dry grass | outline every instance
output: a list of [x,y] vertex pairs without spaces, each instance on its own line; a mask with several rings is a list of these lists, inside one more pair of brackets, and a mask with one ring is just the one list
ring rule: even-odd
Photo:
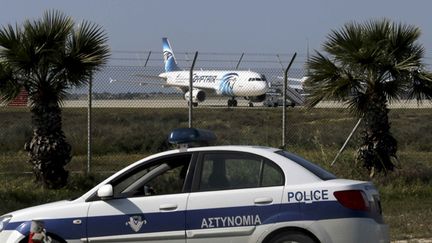
[[[26,162],[27,156],[22,149],[24,142],[31,136],[30,115],[26,109],[12,109],[0,108],[0,173],[8,172],[0,176],[0,214],[17,209],[29,206],[76,196],[81,194],[111,172],[119,169],[149,154],[169,148],[166,142],[167,131],[173,128],[187,126],[187,109],[133,109],[94,109],[93,154],[92,171],[105,173],[84,177],[79,174],[73,174],[67,188],[55,191],[48,191],[36,186],[32,181],[32,176],[21,172],[31,170]],[[431,127],[432,113],[430,109],[416,109],[412,110],[391,110],[392,131],[399,143],[398,162],[398,169],[387,176],[378,176],[372,179],[381,191],[385,220],[390,225],[391,239],[432,238],[432,144]],[[356,135],[334,166],[329,166],[335,155],[357,120],[342,109],[318,109],[314,110],[290,109],[287,115],[287,139],[288,149],[320,164],[341,177],[364,180],[369,180],[368,174],[359,166],[354,164],[354,154],[358,136]],[[213,130],[218,135],[218,144],[248,144],[278,147],[281,142],[281,109],[253,109],[249,110],[225,109],[195,109],[195,126]],[[63,126],[68,140],[73,146],[73,161],[67,166],[70,171],[84,171],[86,167],[87,140],[86,109],[65,109],[63,115]]]

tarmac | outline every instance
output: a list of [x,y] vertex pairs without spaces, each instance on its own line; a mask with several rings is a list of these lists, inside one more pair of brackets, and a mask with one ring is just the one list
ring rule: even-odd
[[[92,100],[92,107],[97,108],[188,108],[188,102],[180,98],[159,99],[124,100]],[[432,101],[423,101],[421,104],[414,100],[403,100],[396,102],[390,103],[389,108],[392,109],[419,109],[432,108]],[[199,103],[198,107],[217,108],[227,108],[227,99],[208,99],[203,102]],[[88,108],[88,100],[64,100],[61,107],[68,108]],[[317,104],[314,108],[345,108],[349,106],[340,102],[325,101]],[[238,103],[238,108],[261,108],[274,109],[271,107],[265,107],[262,102],[254,103],[254,107],[249,107],[249,102],[244,99],[237,99]],[[6,106],[6,103],[0,103],[0,107]],[[296,108],[303,106],[297,105]]]
[[[188,102],[182,99],[174,99],[153,99],[131,100],[92,100],[92,107],[99,108],[188,108]],[[432,102],[428,101],[425,101],[419,105],[416,100],[404,100],[402,101],[390,103],[389,108],[392,109],[415,109],[432,108]],[[227,100],[223,99],[208,99],[198,105],[198,107],[218,107],[223,108],[227,107]],[[88,107],[88,100],[65,100],[62,106],[66,108],[81,108]],[[340,102],[327,101],[321,102],[314,108],[345,108],[348,106]],[[246,99],[237,99],[238,103],[238,107],[245,107],[250,108]],[[264,108],[262,101],[258,103],[254,103],[254,108]],[[303,106],[295,106],[299,108]]]

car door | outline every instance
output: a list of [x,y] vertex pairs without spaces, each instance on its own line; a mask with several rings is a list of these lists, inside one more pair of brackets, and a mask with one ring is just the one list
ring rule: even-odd
[[187,174],[192,155],[190,153],[159,158],[132,169],[110,182],[113,189],[113,197],[105,200],[97,198],[90,204],[87,221],[88,228],[87,230],[88,242],[166,242],[185,243],[185,212],[188,193],[186,188]]
[[226,237],[230,237],[230,242],[246,242],[258,231],[262,232],[276,220],[282,198],[284,179],[283,174],[279,167],[272,162],[260,156],[241,152],[203,152],[199,155],[193,183],[193,188],[188,200],[186,216],[187,226],[186,232],[187,242],[226,242]]

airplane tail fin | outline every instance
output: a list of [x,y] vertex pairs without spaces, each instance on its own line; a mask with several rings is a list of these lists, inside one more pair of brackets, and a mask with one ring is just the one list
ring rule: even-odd
[[163,46],[163,55],[165,67],[165,71],[168,72],[173,71],[180,70],[175,59],[174,54],[171,47],[169,42],[167,38],[162,38]]

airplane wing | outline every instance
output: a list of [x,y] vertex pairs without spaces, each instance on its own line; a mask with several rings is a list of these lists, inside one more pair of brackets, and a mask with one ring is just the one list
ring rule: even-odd
[[162,80],[164,79],[157,75],[153,75],[137,74],[133,74],[133,76],[138,77],[145,79],[153,79],[151,80],[158,79]]
[[[171,87],[177,87],[172,85],[166,83],[165,81],[161,81],[149,80],[148,81],[144,80],[122,80],[114,79],[110,77],[110,83],[126,83],[134,85],[145,86],[152,86]],[[161,79],[161,78],[157,76],[153,78]]]
[[121,80],[110,78],[110,83],[126,83],[138,85],[143,86],[148,85],[152,85],[161,86],[165,84],[162,82],[155,82],[157,81],[152,82],[148,81],[134,80]]
[[[137,73],[130,75],[134,77],[136,77],[131,80],[121,80],[114,78],[110,77],[110,83],[126,83],[143,86],[149,85],[160,86],[164,86],[162,87],[169,86],[166,82],[166,79],[157,75],[149,75]],[[140,78],[135,78],[138,77]]]
[[[302,90],[303,88],[303,84],[308,77],[304,76],[306,77],[298,78],[287,77],[288,85],[290,87],[296,89]],[[284,84],[283,83],[284,77],[280,76],[276,76],[273,80],[275,81],[271,81],[272,85],[276,86],[280,86]]]

